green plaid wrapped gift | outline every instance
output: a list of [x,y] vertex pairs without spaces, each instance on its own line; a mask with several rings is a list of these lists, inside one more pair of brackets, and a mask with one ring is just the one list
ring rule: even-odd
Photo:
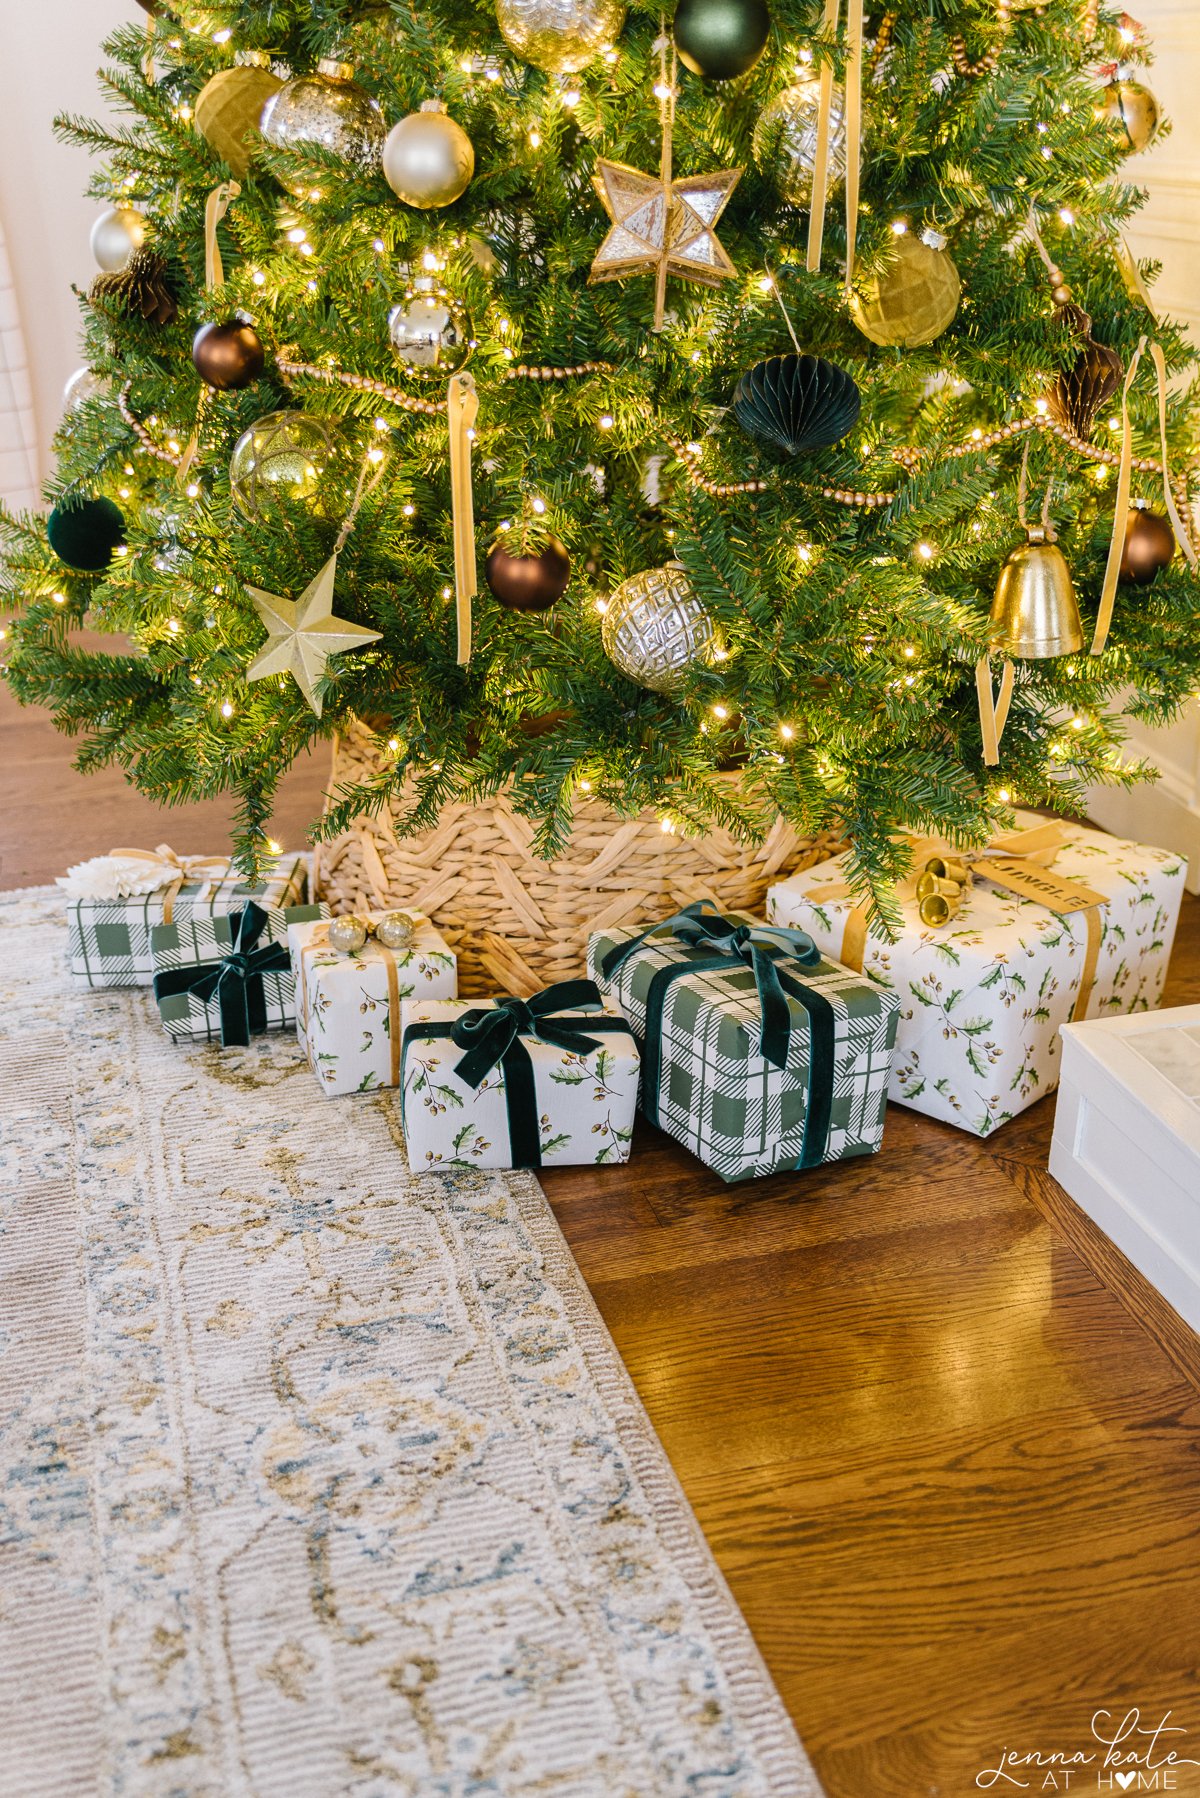
[[119,850],[74,868],[57,883],[67,893],[69,969],[74,981],[93,987],[151,986],[155,970],[150,933],[159,924],[187,925],[193,921],[227,915],[251,899],[266,907],[285,908],[302,904],[307,900],[308,866],[305,855],[287,852],[274,858],[262,880],[248,883],[224,857],[178,856],[165,845],[154,852]]
[[880,1148],[898,1014],[895,995],[819,954],[804,932],[771,929],[743,914],[717,915],[698,904],[645,932],[615,928],[590,935],[588,971],[628,1017],[643,1048],[642,1111],[729,1182],[874,1153]]
[[[239,912],[151,926],[151,939],[155,976],[155,996],[164,1030],[175,1039],[248,1041],[250,1031],[292,1029],[296,1022],[295,980],[287,950],[288,926],[329,917],[326,904],[262,908],[250,899]],[[185,982],[173,977],[179,971],[201,978],[207,973],[212,991],[178,990]],[[229,1035],[229,1019],[240,1007],[229,1005],[231,987],[243,1013],[241,1034]]]

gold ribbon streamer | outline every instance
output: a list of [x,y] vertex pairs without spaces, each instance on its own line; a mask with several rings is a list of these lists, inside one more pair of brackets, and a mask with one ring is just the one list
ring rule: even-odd
[[1123,236],[1118,235],[1114,247],[1115,256],[1127,291],[1143,305],[1157,325],[1158,317],[1152,300],[1128,243]]
[[154,15],[149,14],[145,26],[146,41],[142,59],[142,73],[147,84],[151,86],[156,85],[156,77],[154,57],[156,21]]
[[[845,85],[843,111],[846,143],[845,202],[846,232],[845,290],[850,291],[855,261],[861,168],[861,111],[863,20],[863,0],[847,0]],[[813,163],[811,204],[805,268],[810,272],[818,271],[821,263],[825,210],[828,193],[834,65],[828,58],[822,64],[819,89],[816,144]],[[825,36],[835,33],[839,26],[840,0],[825,0],[822,27]]]
[[1004,661],[998,697],[994,694],[991,676],[991,657],[989,652],[978,660],[975,671],[976,687],[985,766],[994,767],[999,763],[999,746],[1010,708],[1015,680],[1015,665],[1009,657]]
[[451,378],[448,392],[449,444],[456,595],[457,659],[460,665],[468,663],[471,655],[472,601],[477,589],[477,576],[471,462],[471,440],[479,404],[474,379],[469,373],[459,373]]
[[1111,626],[1126,537],[1132,479],[1132,427],[1129,410],[1129,394],[1143,354],[1148,346],[1156,373],[1164,503],[1177,543],[1190,567],[1196,568],[1196,555],[1177,508],[1171,485],[1167,440],[1166,394],[1167,371],[1161,346],[1142,335],[1123,383],[1121,404],[1122,438],[1112,532],[1097,618],[1090,653],[1095,656],[1103,652]]
[[240,195],[241,189],[238,181],[228,181],[220,184],[208,194],[205,209],[205,284],[208,289],[224,284],[223,264],[217,234],[217,227],[224,218],[232,202]]
[[[388,1021],[390,1086],[399,1086],[401,1053],[400,1000],[398,977],[394,953],[386,949],[374,937],[370,937],[357,953],[361,959],[383,960],[388,993]],[[308,963],[310,955],[328,945],[328,920],[318,925],[300,951],[300,1014],[311,1068],[319,1075],[313,1042],[308,981]]]

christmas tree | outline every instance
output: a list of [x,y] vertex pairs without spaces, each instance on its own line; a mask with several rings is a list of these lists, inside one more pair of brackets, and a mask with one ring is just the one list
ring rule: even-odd
[[[131,117],[112,129],[61,119],[63,137],[95,149],[99,276],[82,302],[86,359],[58,434],[50,518],[5,519],[9,682],[81,738],[80,768],[117,760],[145,793],[165,801],[237,792],[242,860],[254,863],[278,778],[302,748],[356,715],[379,733],[379,778],[339,794],[324,831],[402,791],[415,829],[452,798],[512,789],[547,852],[564,839],[579,792],[689,834],[716,822],[752,834],[780,810],[806,832],[838,827],[853,842],[855,875],[880,897],[905,860],[904,830],[979,842],[1016,802],[1078,807],[1090,785],[1142,777],[1122,760],[1122,713],[1164,722],[1200,684],[1188,504],[1194,394],[1165,385],[1192,355],[1179,329],[1159,319],[1120,233],[1140,202],[1129,159],[1157,128],[1138,29],[1077,0],[920,0],[869,15],[833,0],[682,0],[675,18],[613,0],[388,0],[163,0],[146,25],[112,35],[104,89]],[[70,638],[82,622],[129,638],[110,654],[84,653]]]

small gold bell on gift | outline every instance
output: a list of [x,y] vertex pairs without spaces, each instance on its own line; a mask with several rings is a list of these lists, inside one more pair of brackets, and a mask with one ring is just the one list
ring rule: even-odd
[[1068,566],[1061,550],[1042,527],[1030,527],[1027,542],[1013,549],[1000,571],[990,617],[993,647],[1007,657],[1041,659],[1076,653],[1083,648],[1082,623]]
[[924,872],[940,879],[956,882],[961,886],[966,884],[971,875],[967,862],[958,859],[933,856],[926,862]]
[[[964,889],[962,881],[941,877],[932,871],[932,864],[928,864],[918,880],[916,890],[919,916],[926,926],[935,928],[946,924],[958,911],[962,902]],[[941,858],[932,858],[936,863]]]

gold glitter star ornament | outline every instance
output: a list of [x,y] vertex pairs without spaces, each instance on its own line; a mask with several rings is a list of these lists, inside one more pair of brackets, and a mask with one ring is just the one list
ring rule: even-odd
[[337,558],[335,551],[296,602],[252,586],[246,589],[268,632],[268,642],[246,669],[248,681],[291,673],[313,712],[320,718],[323,704],[315,683],[325,675],[327,659],[333,654],[361,647],[381,638],[382,633],[333,616],[333,595]]
[[652,175],[600,157],[593,185],[613,224],[593,261],[589,278],[592,283],[624,278],[635,273],[654,272],[657,278],[656,326],[661,324],[661,307],[668,275],[714,286],[737,273],[714,229],[743,171],[733,168],[704,175],[671,178],[667,155],[662,175]]

